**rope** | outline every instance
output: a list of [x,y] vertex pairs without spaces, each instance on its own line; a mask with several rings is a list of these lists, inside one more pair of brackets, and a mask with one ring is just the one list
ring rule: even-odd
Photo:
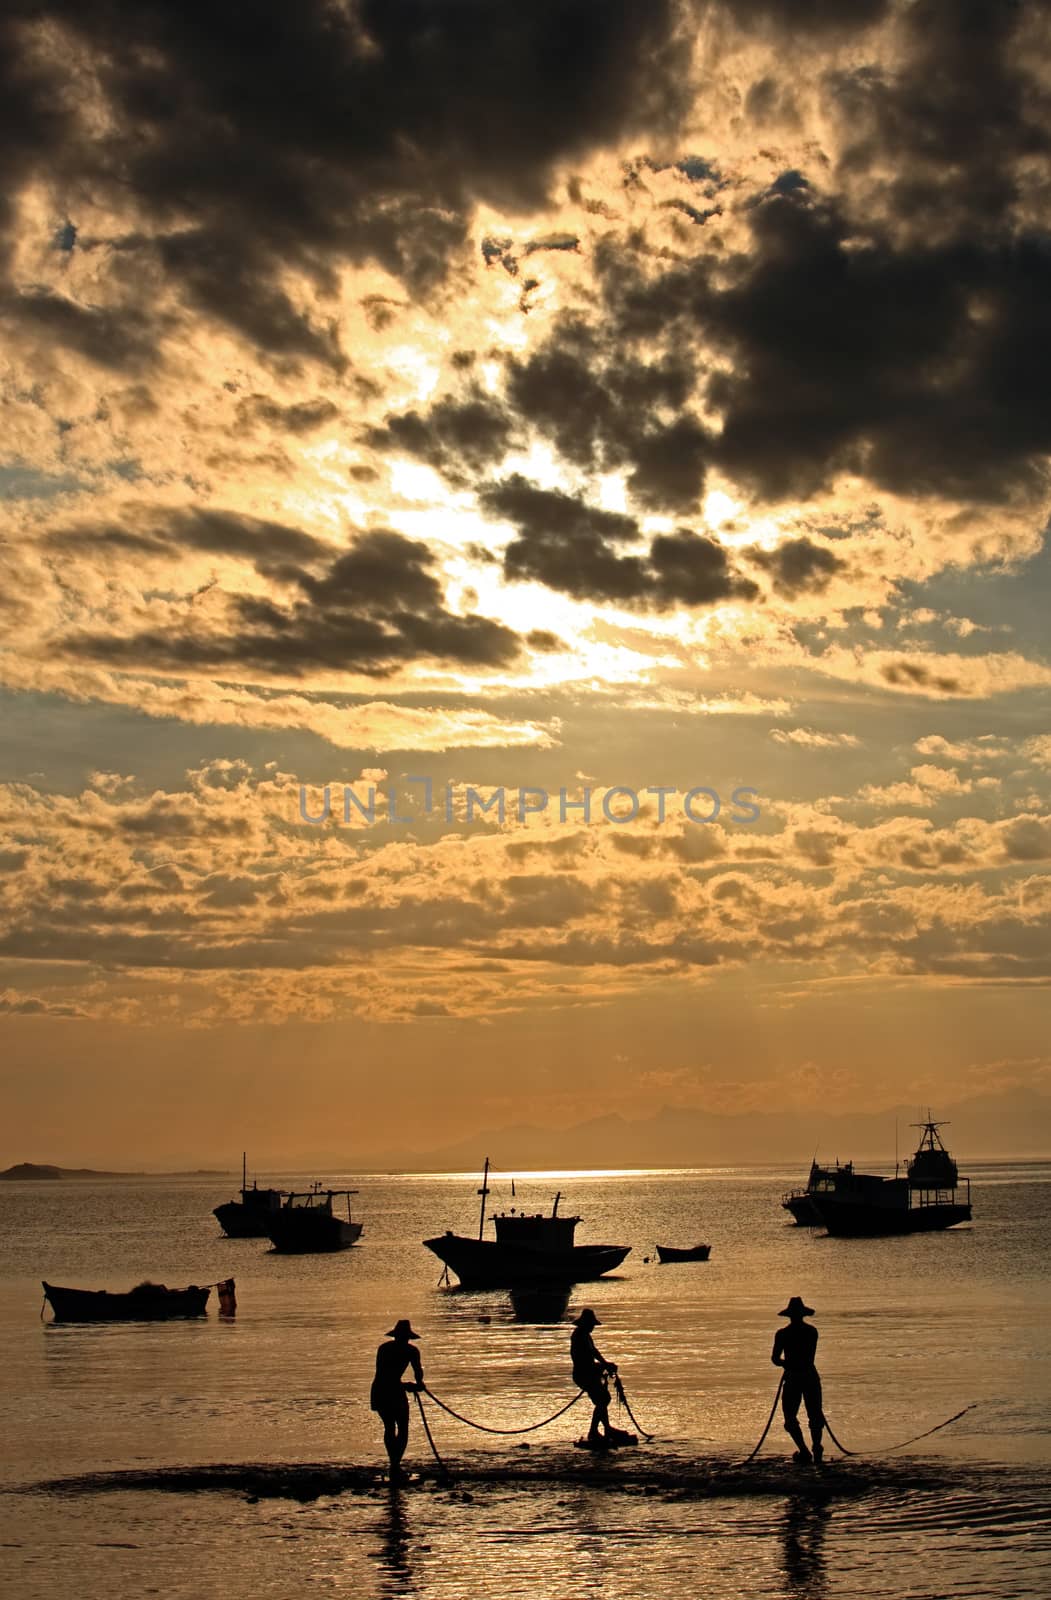
[[548,1425],[562,1416],[583,1397],[585,1391],[580,1389],[574,1397],[551,1416],[536,1424],[518,1428],[494,1428],[474,1421],[462,1415],[447,1405],[426,1388],[427,1395],[444,1411],[457,1420],[482,1432],[500,1435],[516,1435],[536,1431]]
[[424,1409],[420,1393],[417,1388],[414,1393],[423,1427],[431,1450],[442,1475],[447,1481],[452,1481],[452,1475],[437,1450]]
[[629,1418],[640,1435],[647,1440],[652,1440],[655,1436],[645,1430],[635,1417],[628,1400],[621,1380],[618,1373],[614,1379],[615,1388],[619,1400],[626,1410]]
[[[978,1404],[973,1402],[963,1408],[960,1412],[920,1434],[885,1448],[878,1454],[886,1454],[920,1441],[943,1429],[958,1420]],[[864,1453],[849,1450],[841,1444],[832,1429],[827,1417],[823,1416],[823,1424],[835,1444],[844,1455],[853,1456]]]
[[766,1438],[772,1424],[781,1395],[784,1383],[784,1372],[782,1371],[768,1419],[760,1437],[756,1445],[743,1464],[749,1464],[758,1454]]
[[[953,1416],[925,1431],[908,1439],[886,1447],[876,1454],[888,1454],[924,1439],[952,1424],[974,1408],[977,1403],[971,1403]],[[768,1419],[757,1444],[743,1464],[748,1464],[758,1455],[773,1422],[784,1385],[784,1373],[782,1372]],[[844,1456],[852,1457],[864,1453],[850,1450],[840,1442],[826,1416],[822,1413],[822,1425],[836,1446]]]

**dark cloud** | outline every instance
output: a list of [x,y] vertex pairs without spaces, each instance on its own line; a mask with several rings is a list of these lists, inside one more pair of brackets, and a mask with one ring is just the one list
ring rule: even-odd
[[75,351],[100,367],[134,371],[146,368],[157,360],[159,340],[171,325],[171,319],[156,313],[129,308],[120,309],[83,306],[64,296],[40,290],[0,297],[0,315],[9,325],[20,326],[34,338],[49,338]]
[[646,510],[688,510],[696,507],[703,487],[708,447],[705,431],[691,414],[685,413],[667,426],[650,426],[633,441],[629,451],[632,468],[628,475],[628,488],[634,500]]
[[108,548],[175,560],[190,550],[248,559],[263,575],[299,577],[301,563],[322,561],[332,556],[332,547],[298,528],[233,512],[210,508],[188,507],[164,511],[151,507],[129,508],[125,522],[102,525],[89,523],[53,531],[45,539],[47,547],[71,553]]
[[[360,536],[352,548],[320,568],[297,567],[292,559],[280,561],[280,577],[300,590],[300,597],[287,603],[254,595],[227,595],[228,627],[219,633],[210,619],[183,613],[181,629],[145,630],[126,636],[80,633],[63,639],[61,648],[71,655],[117,666],[180,670],[232,671],[249,667],[268,674],[299,677],[318,669],[346,671],[379,678],[412,661],[431,659],[482,668],[507,666],[519,654],[520,640],[510,629],[485,617],[448,612],[427,545],[387,530],[374,530]],[[307,554],[322,548],[308,536]]]
[[845,569],[847,563],[833,551],[825,546],[817,544],[804,535],[785,541],[771,551],[755,549],[750,552],[751,559],[762,568],[772,574],[774,587],[779,594],[789,599],[803,592],[820,593],[825,589],[834,574]]
[[308,358],[341,373],[348,364],[341,351],[334,317],[328,327],[318,327],[260,265],[246,239],[231,223],[215,221],[211,226],[186,229],[159,238],[156,248],[163,266],[180,283],[184,296],[199,309],[236,330],[250,342],[277,358]]
[[725,548],[715,540],[680,528],[675,533],[659,535],[653,539],[650,551],[651,578],[650,591],[658,605],[707,605],[730,599],[752,600],[758,596],[759,588],[752,580],[733,572]]
[[722,431],[704,447],[709,460],[758,497],[800,500],[819,491],[840,472],[851,472],[895,493],[945,496],[994,504],[1038,491],[1046,480],[1045,456],[1051,451],[1051,411],[1044,402],[1044,374],[1051,359],[1051,239],[1033,234],[928,243],[900,243],[875,224],[866,230],[852,223],[840,203],[804,186],[762,199],[748,211],[752,246],[717,277],[706,254],[647,279],[629,251],[608,242],[598,257],[608,315],[604,335],[628,347],[677,329],[680,343],[710,344],[726,361],[705,380],[707,404],[722,416]]
[[382,426],[366,431],[365,442],[378,450],[411,455],[425,461],[440,471],[454,484],[466,481],[465,472],[478,473],[503,458],[512,443],[514,420],[504,407],[480,390],[473,389],[463,398],[448,397],[439,401],[423,414],[414,410],[398,415],[389,415]]
[[[533,649],[540,652],[549,653],[560,651],[563,647],[563,642],[554,634],[547,630],[534,629],[526,637],[526,642]],[[2,870],[2,855],[0,855],[0,870]]]
[[531,355],[506,361],[506,400],[499,401],[473,385],[462,397],[445,397],[427,410],[388,416],[382,426],[368,431],[365,442],[380,450],[405,452],[429,462],[459,487],[522,443],[523,427],[537,429],[571,463],[588,471],[625,470],[632,499],[644,510],[694,510],[703,488],[709,447],[705,430],[685,407],[696,380],[692,360],[680,350],[640,354],[626,353],[575,314],[559,318],[551,336]]
[[[194,304],[279,358],[313,358],[333,367],[341,361],[332,329],[316,326],[293,304],[281,281],[286,268],[308,273],[324,289],[335,290],[334,262],[375,260],[419,292],[433,286],[468,239],[468,219],[477,200],[523,212],[543,204],[555,166],[633,133],[670,131],[689,102],[689,41],[676,0],[626,6],[581,0],[364,0],[345,5],[329,0],[258,0],[251,6],[143,3],[130,15],[116,0],[10,0],[4,25],[6,66],[0,86],[0,169],[5,197],[41,170],[68,196],[69,224],[77,228],[75,197],[86,185],[98,196],[134,206],[156,226],[156,258]],[[68,320],[54,329],[63,339],[77,330]]]
[[891,0],[723,0],[719,7],[739,26],[764,25],[793,35],[800,31],[815,33],[845,32],[868,27],[882,19],[890,8]]
[[829,76],[828,86],[850,135],[841,159],[841,176],[848,181],[861,174],[868,192],[875,192],[896,218],[912,223],[928,238],[988,236],[1004,224],[1035,170],[1046,183],[1046,161],[1051,148],[1051,103],[1046,76],[1046,3],[1021,5],[1011,0],[916,0],[902,9],[904,60],[896,72],[869,67]]
[[646,566],[641,556],[618,554],[613,545],[640,540],[639,524],[631,517],[595,508],[566,493],[541,488],[517,474],[481,490],[480,503],[488,514],[514,523],[519,533],[503,553],[504,576],[513,580],[533,580],[580,598],[626,601],[640,597],[646,585]]
[[732,571],[725,549],[714,540],[683,530],[655,537],[646,554],[621,554],[618,547],[641,540],[640,527],[633,517],[596,508],[567,493],[543,489],[515,473],[503,482],[487,485],[479,495],[482,507],[488,514],[514,523],[518,535],[503,552],[503,570],[507,579],[536,581],[579,598],[661,609],[675,604],[704,605],[731,598],[752,599],[758,594],[758,585]]
[[311,432],[328,422],[333,421],[338,414],[338,409],[333,402],[322,397],[312,400],[283,405],[267,396],[255,393],[240,400],[236,409],[240,425],[251,427],[258,423],[280,432],[299,435]]
[[883,664],[880,669],[881,675],[887,683],[895,687],[914,687],[921,690],[935,690],[949,695],[967,691],[959,678],[937,673],[921,663],[905,659],[901,659]]
[[552,441],[567,460],[591,472],[626,468],[633,497],[644,509],[680,511],[695,509],[704,482],[707,446],[703,428],[686,407],[694,387],[696,374],[688,346],[639,354],[625,350],[617,328],[599,331],[576,316],[563,316],[548,340],[527,358],[513,358],[507,362],[507,399],[522,419]]

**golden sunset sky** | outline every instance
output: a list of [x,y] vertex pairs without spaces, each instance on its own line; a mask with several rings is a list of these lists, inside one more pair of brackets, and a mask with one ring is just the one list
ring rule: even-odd
[[[237,1163],[243,1144],[272,1156],[428,1150],[513,1122],[558,1129],[611,1111],[633,1120],[658,1110],[856,1112],[1028,1091],[1051,1096],[1049,513],[1051,506],[1051,8],[938,0],[628,0],[318,0],[115,5],[105,0],[12,1],[0,23],[0,1085],[0,1161]],[[696,786],[719,795],[718,817],[690,821],[681,797]],[[519,788],[547,790],[548,807],[518,817]],[[374,824],[343,793],[382,796]],[[494,807],[467,819],[468,786]],[[751,822],[730,800],[755,790]]]

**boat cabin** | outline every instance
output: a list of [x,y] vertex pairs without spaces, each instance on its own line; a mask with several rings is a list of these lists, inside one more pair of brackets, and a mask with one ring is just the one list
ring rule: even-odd
[[494,1215],[493,1220],[497,1243],[533,1249],[552,1250],[571,1250],[574,1246],[575,1229],[581,1218],[560,1216],[556,1213],[561,1196],[559,1192],[555,1198],[551,1215],[528,1214],[514,1210]]
[[945,1148],[937,1131],[940,1124],[933,1122],[918,1125],[924,1129],[920,1144],[908,1167],[908,1178],[912,1187],[927,1189],[954,1189],[958,1182],[958,1167]]
[[309,1191],[289,1192],[283,1210],[312,1210],[322,1214],[333,1214],[333,1198],[345,1197],[347,1202],[347,1216],[349,1221],[351,1215],[350,1206],[350,1196],[358,1193],[357,1189],[324,1189],[316,1182]]

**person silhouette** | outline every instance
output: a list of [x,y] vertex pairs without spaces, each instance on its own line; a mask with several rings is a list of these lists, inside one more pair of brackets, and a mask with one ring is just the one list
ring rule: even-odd
[[[410,1342],[420,1337],[412,1328],[409,1319],[399,1319],[377,1351],[375,1375],[370,1389],[370,1408],[380,1416],[384,1426],[384,1443],[389,1458],[391,1483],[403,1482],[407,1479],[400,1466],[408,1441],[409,1419],[408,1392],[416,1393],[424,1384],[422,1364],[419,1352]],[[414,1381],[407,1385],[402,1382],[404,1371],[411,1365]]]
[[[794,1459],[798,1462],[821,1461],[823,1457],[822,1433],[824,1424],[821,1380],[814,1363],[819,1332],[803,1319],[815,1315],[797,1294],[778,1315],[789,1318],[789,1325],[778,1330],[774,1338],[771,1360],[784,1371],[782,1395],[783,1427],[797,1446]],[[805,1404],[813,1451],[807,1449],[798,1418],[800,1402]]]
[[594,1408],[587,1438],[590,1446],[610,1439],[609,1408],[609,1394],[605,1379],[607,1374],[614,1375],[618,1372],[616,1365],[605,1360],[595,1346],[592,1334],[593,1327],[601,1325],[592,1308],[584,1308],[575,1320],[570,1345],[573,1381],[590,1397]]

